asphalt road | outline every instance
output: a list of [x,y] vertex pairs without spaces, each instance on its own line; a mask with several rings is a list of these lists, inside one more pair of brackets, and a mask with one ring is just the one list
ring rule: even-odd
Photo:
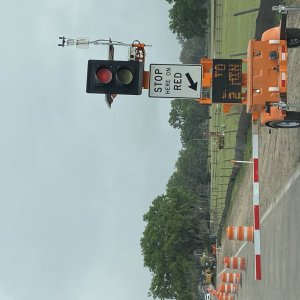
[[248,266],[246,271],[242,273],[242,285],[239,289],[238,296],[238,300],[259,299],[269,300],[280,299],[298,299],[300,296],[300,280],[299,276],[300,272],[300,169],[299,167],[282,190],[280,195],[276,198],[276,200],[262,216],[261,221],[261,230],[262,270],[262,281],[255,281],[254,276],[254,251],[252,243],[247,243],[238,256],[245,256],[248,262]]

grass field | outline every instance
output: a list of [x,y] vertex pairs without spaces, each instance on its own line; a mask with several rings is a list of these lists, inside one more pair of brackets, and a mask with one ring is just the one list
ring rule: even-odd
[[[210,131],[223,131],[225,135],[224,140],[224,148],[220,151],[216,139],[212,138],[210,150],[211,154],[211,229],[212,233],[216,233],[218,229],[224,207],[226,194],[229,178],[232,172],[233,165],[230,161],[234,158],[234,151],[236,140],[236,135],[241,107],[240,105],[235,105],[228,114],[224,114],[221,105],[213,104],[210,111],[211,116]],[[214,43],[212,50],[215,58],[230,58],[231,53],[245,52],[249,39],[253,38],[255,30],[255,23],[258,11],[239,16],[233,16],[233,14],[239,12],[259,7],[260,0],[251,0],[247,1],[235,0],[215,0],[215,6],[213,10],[215,15],[212,27],[214,32],[212,35]],[[244,58],[242,56],[237,58]]]
[[233,16],[233,14],[250,9],[259,7],[260,1],[256,0],[240,1],[242,0],[227,0],[222,2],[222,13],[221,24],[223,29],[222,32],[222,40],[221,53],[222,57],[229,57],[229,54],[233,52],[242,52],[246,51],[249,39],[253,38],[255,30],[257,11],[238,16]]

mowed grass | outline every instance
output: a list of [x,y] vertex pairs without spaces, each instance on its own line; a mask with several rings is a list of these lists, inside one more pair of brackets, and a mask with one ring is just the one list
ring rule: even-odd
[[[229,178],[232,172],[233,163],[230,161],[234,159],[235,153],[236,135],[241,107],[239,104],[232,107],[229,113],[225,114],[223,112],[222,105],[218,104],[212,104],[210,112],[211,116],[210,131],[223,131],[225,134],[225,140],[224,149],[219,149],[216,138],[211,138],[211,194],[211,229],[215,234],[217,230],[222,217]],[[258,11],[238,16],[233,16],[233,14],[239,12],[259,7],[260,1],[256,0],[243,1],[239,0],[219,0],[215,9],[221,10],[218,15],[221,16],[215,23],[218,28],[214,30],[219,30],[217,38],[219,46],[217,56],[219,58],[232,58],[229,54],[242,52],[246,52],[249,39],[254,37],[257,13]],[[243,58],[246,56],[234,57],[237,58]]]
[[245,1],[237,0],[224,0],[222,7],[222,38],[221,53],[222,57],[229,57],[230,53],[237,52],[242,52],[246,51],[249,39],[254,37],[256,23],[256,19],[258,12],[253,12],[238,16],[233,16],[233,14],[247,10],[257,8],[259,8],[260,2],[259,0],[249,0]]

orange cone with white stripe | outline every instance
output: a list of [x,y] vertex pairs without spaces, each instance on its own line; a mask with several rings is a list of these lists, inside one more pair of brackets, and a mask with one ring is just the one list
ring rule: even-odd
[[221,283],[219,287],[219,291],[222,293],[229,293],[236,294],[238,289],[238,285],[237,284],[233,284]]
[[227,237],[230,240],[248,241],[252,241],[253,242],[254,231],[253,230],[253,226],[228,226],[226,231]]
[[230,294],[220,293],[218,297],[216,298],[219,300],[234,300],[235,298],[235,296]]
[[246,259],[243,257],[224,257],[224,266],[225,268],[236,269],[245,270],[246,266]]
[[240,273],[226,272],[225,272],[221,274],[221,281],[225,283],[233,283],[237,284],[240,283],[240,279],[241,277]]

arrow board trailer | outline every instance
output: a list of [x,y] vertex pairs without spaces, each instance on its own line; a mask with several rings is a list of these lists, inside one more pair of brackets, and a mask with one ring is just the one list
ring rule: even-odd
[[173,65],[165,64],[150,64],[150,69],[149,97],[158,98],[201,98],[202,86],[202,65],[198,64],[193,65],[187,64],[171,64]]

